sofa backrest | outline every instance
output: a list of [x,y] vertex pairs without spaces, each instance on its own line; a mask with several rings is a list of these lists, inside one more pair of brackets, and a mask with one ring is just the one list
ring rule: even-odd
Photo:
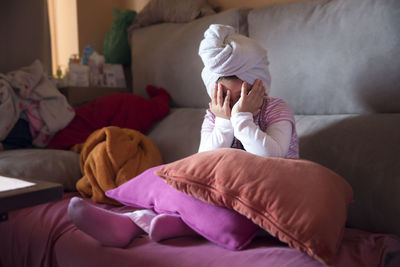
[[400,16],[399,12],[400,0],[324,0],[318,1],[284,4],[280,4],[252,10],[248,16],[248,24],[249,36],[260,42],[268,51],[272,81],[271,90],[271,95],[285,99],[296,114],[330,114],[400,112]]
[[286,100],[296,114],[351,114],[400,112],[400,44],[400,17],[398,13],[400,1],[394,0],[323,0],[317,1],[281,4],[254,9],[247,15],[248,9],[233,9],[214,15],[181,24],[164,23],[136,30],[131,34],[132,56],[133,92],[146,97],[145,88],[148,83],[163,87],[172,94],[172,105],[176,107],[206,107],[209,100],[200,76],[203,65],[198,55],[198,47],[204,32],[210,23],[219,23],[232,25],[240,32],[258,40],[268,51],[272,80],[271,95]]
[[400,0],[320,0],[308,2],[280,4],[251,10],[248,16],[248,26],[249,36],[260,42],[268,51],[272,81],[271,95],[286,100],[296,115],[296,127],[299,138],[300,156],[319,163],[337,172],[349,182],[354,190],[355,200],[349,208],[348,226],[375,232],[395,233],[400,236],[400,212],[398,192],[400,185],[400,163],[398,155],[400,146]]

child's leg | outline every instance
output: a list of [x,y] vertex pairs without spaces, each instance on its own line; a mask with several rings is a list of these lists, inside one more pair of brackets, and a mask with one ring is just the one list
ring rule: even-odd
[[189,227],[183,222],[179,215],[161,214],[157,214],[150,210],[138,210],[133,212],[125,214],[137,225],[149,234],[149,238],[155,241],[158,241],[171,238],[188,235],[195,235],[196,233]]
[[115,247],[124,247],[128,245],[134,237],[144,233],[144,231],[133,222],[128,216],[103,209],[90,204],[78,197],[73,197],[70,201],[68,208],[69,219],[81,230],[96,239],[104,245]]
[[158,241],[170,238],[189,235],[196,235],[197,233],[184,223],[178,215],[160,214],[152,219],[150,227],[149,235],[150,239],[155,240],[153,241]]
[[150,231],[150,229],[151,221],[158,215],[149,209],[144,209],[146,210],[137,210],[129,213],[125,213],[134,223],[147,233],[151,232]]

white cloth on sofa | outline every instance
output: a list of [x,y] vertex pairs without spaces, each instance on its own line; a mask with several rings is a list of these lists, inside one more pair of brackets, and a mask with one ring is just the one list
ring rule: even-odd
[[228,25],[215,24],[211,24],[204,34],[204,39],[200,42],[199,53],[204,65],[201,75],[210,97],[215,84],[220,77],[234,75],[252,85],[256,79],[261,79],[268,90],[270,89],[271,80],[268,66],[269,64],[266,50],[254,40],[240,34],[236,33],[234,28]]
[[0,108],[3,114],[8,114],[4,116],[4,122],[8,124],[3,126],[3,117],[0,124],[0,141],[5,139],[19,118],[22,118],[28,121],[33,140],[32,143],[38,147],[45,147],[56,132],[66,127],[75,116],[75,112],[69,104],[65,97],[58,91],[54,83],[45,76],[43,67],[40,61],[36,60],[29,66],[4,74],[0,74]]
[[[1,116],[0,123],[0,141],[5,139],[8,135],[12,129],[15,124],[18,120],[20,114],[20,110],[16,96],[9,83],[0,77],[0,112]],[[0,146],[0,151],[2,150]]]

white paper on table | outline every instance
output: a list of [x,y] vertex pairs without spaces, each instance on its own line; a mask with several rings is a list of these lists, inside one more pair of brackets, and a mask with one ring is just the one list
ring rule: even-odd
[[28,182],[20,179],[7,177],[3,176],[0,175],[0,192],[12,190],[29,187],[34,185],[36,184],[32,182]]

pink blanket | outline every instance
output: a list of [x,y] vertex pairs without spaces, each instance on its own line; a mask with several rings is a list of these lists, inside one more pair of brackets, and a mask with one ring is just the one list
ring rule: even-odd
[[[145,236],[136,239],[125,249],[105,247],[89,236],[80,231],[67,220],[67,207],[69,199],[77,193],[67,193],[62,200],[16,211],[10,212],[8,221],[0,223],[0,266],[92,266],[228,266],[232,267],[239,266],[281,266],[324,266],[305,254],[291,248],[271,237],[257,237],[248,248],[242,251],[231,251],[220,247],[200,237],[190,237],[171,239],[157,243],[150,240]],[[346,229],[343,242],[335,266],[350,266],[354,267],[363,266],[400,266],[400,238],[390,235],[378,234],[352,229]],[[123,212],[133,210],[128,207],[115,207],[98,204],[105,208]]]

